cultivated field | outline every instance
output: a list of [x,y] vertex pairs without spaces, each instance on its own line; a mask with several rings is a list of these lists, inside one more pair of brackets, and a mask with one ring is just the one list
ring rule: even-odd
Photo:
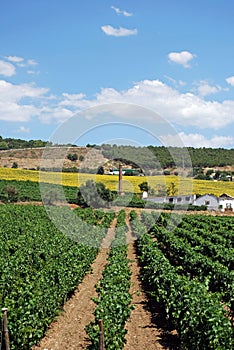
[[[127,176],[123,177],[123,191],[130,192],[141,193],[138,185],[144,181],[148,182],[149,186],[153,188],[157,192],[158,185],[168,185],[173,182],[179,190],[179,194],[207,194],[205,193],[213,194],[218,196],[224,193],[234,196],[234,182],[213,181],[199,180],[185,177],[175,176],[168,175],[170,176],[147,176],[143,177],[137,176]],[[0,168],[0,179],[8,180],[29,181],[37,182],[39,181],[58,184],[62,184],[65,186],[78,186],[86,182],[87,180],[92,179],[95,181],[104,183],[106,187],[114,191],[118,190],[118,175],[100,175],[94,174],[72,173],[43,172],[28,170],[5,168]]]

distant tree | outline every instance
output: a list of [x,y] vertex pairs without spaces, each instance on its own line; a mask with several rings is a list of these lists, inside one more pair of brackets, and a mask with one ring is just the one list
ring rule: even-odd
[[16,202],[17,202],[18,198],[18,191],[16,187],[12,185],[6,185],[2,190],[1,194],[3,195],[2,198],[5,202],[11,202],[9,203]]
[[104,167],[102,166],[100,166],[97,171],[97,174],[102,175],[104,174]]
[[17,162],[13,162],[12,167],[12,168],[16,168],[14,169],[18,168],[18,163]]
[[147,194],[153,195],[155,194],[155,190],[151,187],[149,186],[147,181],[145,181],[140,184],[138,186],[143,193],[145,191],[149,193]]
[[72,161],[76,161],[78,159],[78,155],[75,153],[73,154],[69,153],[67,157],[68,159]]
[[166,191],[168,196],[175,196],[177,194],[178,190],[176,187],[175,183],[173,182],[172,182],[167,186],[167,190]]
[[166,196],[167,192],[166,185],[160,185],[160,183],[157,187],[159,197],[160,196]]
[[144,191],[149,192],[149,186],[147,181],[145,181],[140,184],[138,186],[142,192]]
[[79,156],[79,161],[83,162],[81,161],[83,161],[85,157],[82,155]]
[[208,169],[206,173],[207,176],[209,176],[213,174],[214,172],[214,170],[212,169]]
[[0,141],[0,150],[4,150],[8,149],[8,146],[7,142],[3,141]]
[[102,207],[110,207],[110,202],[114,200],[114,194],[108,189],[106,187],[103,183],[99,182],[96,183],[92,180],[88,180],[85,185],[81,185],[79,188],[77,196],[77,204],[86,207],[91,207],[95,208]]
[[47,205],[54,205],[58,200],[58,195],[57,191],[52,189],[53,190],[48,191],[43,199],[44,199],[44,203]]

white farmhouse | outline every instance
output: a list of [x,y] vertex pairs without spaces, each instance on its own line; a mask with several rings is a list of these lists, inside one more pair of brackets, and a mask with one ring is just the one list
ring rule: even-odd
[[225,194],[222,194],[219,198],[219,207],[221,212],[230,211],[234,211],[234,197],[232,197],[224,193]]
[[194,204],[194,205],[198,206],[205,205],[207,208],[207,210],[218,210],[219,208],[219,198],[214,195],[210,194],[207,194],[200,196],[195,199]]

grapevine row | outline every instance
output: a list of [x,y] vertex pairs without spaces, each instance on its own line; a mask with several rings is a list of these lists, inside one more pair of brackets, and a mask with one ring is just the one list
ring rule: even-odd
[[99,328],[98,324],[100,319],[103,319],[104,336],[106,349],[110,350],[123,349],[126,331],[124,327],[127,319],[129,318],[132,307],[130,306],[131,296],[129,293],[130,283],[130,277],[131,273],[128,264],[126,238],[125,236],[127,228],[125,221],[125,211],[121,210],[118,215],[117,219],[117,223],[115,231],[115,237],[112,243],[108,259],[108,263],[103,272],[103,277],[99,282],[96,289],[98,293],[98,298],[94,299],[97,305],[94,314],[96,320],[87,326],[86,329],[92,344],[91,344],[90,349],[99,349]]
[[195,278],[191,279],[184,275],[179,274],[180,270],[172,265],[159,248],[157,242],[153,242],[152,237],[146,233],[146,227],[135,218],[132,222],[133,230],[138,238],[137,242],[138,252],[143,266],[142,271],[144,280],[148,283],[152,291],[154,298],[163,305],[168,318],[178,332],[183,349],[198,350],[204,349],[223,350],[229,350],[233,349],[233,329],[226,312],[215,294],[208,292],[206,285],[200,282]]

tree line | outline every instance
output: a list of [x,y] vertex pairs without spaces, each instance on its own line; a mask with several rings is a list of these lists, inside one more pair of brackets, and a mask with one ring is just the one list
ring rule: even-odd
[[[87,144],[86,147],[99,149],[106,158],[115,160],[116,159],[123,161],[124,164],[131,164],[134,168],[145,169],[153,169],[157,170],[176,167],[187,168],[204,167],[215,167],[234,166],[234,149],[216,148],[209,148],[203,147],[199,148],[189,147],[175,147],[155,146],[151,145],[143,147],[139,147],[124,145],[116,145],[104,144],[100,145],[92,144]],[[0,135],[0,150],[14,149],[31,148],[44,147],[49,145],[56,146],[50,142],[40,140],[26,140],[10,138],[4,138]],[[68,146],[75,147],[76,145],[69,145],[55,145],[58,146]]]
[[184,168],[199,167],[234,166],[234,149],[214,148],[209,148],[201,147],[203,148],[185,147],[176,147],[154,146],[150,145],[146,147],[122,146],[104,144],[100,147],[98,146],[102,151],[103,155],[107,158],[112,159],[122,159],[126,165],[126,161],[138,164],[139,168],[150,169],[157,169],[179,167]]

